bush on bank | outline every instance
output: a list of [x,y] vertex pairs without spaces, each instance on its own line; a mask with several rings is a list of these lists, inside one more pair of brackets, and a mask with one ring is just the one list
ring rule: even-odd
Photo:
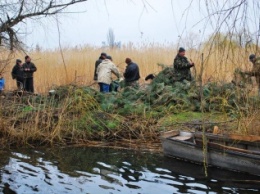
[[[164,122],[160,123],[168,117],[189,112],[208,113],[216,113],[223,115],[227,118],[236,120],[237,125],[242,119],[254,116],[254,112],[259,110],[260,101],[259,98],[250,96],[247,88],[242,88],[237,86],[232,83],[222,83],[210,82],[200,87],[194,82],[175,82],[171,68],[166,68],[158,74],[151,84],[141,89],[135,89],[130,87],[124,88],[119,92],[112,92],[108,94],[101,93],[89,87],[72,85],[62,86],[54,88],[55,92],[51,95],[40,95],[36,96],[28,95],[24,95],[20,97],[15,95],[5,96],[1,101],[0,113],[1,133],[0,131],[1,144],[6,145],[25,145],[68,144],[72,144],[93,141],[113,141],[125,139],[141,139],[147,141],[158,141],[159,132],[163,129]],[[193,118],[188,118],[187,122],[192,121]],[[166,124],[169,125],[169,118]]]

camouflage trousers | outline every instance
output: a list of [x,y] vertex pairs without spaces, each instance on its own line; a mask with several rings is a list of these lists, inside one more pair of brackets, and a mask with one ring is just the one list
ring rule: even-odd
[[140,88],[139,87],[139,82],[137,81],[134,81],[130,82],[125,82],[125,87],[131,86],[132,87],[136,89]]

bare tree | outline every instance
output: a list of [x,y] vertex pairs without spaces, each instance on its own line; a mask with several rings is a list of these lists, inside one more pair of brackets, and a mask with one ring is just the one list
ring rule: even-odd
[[0,5],[0,46],[3,46],[5,48],[9,48],[11,51],[15,48],[21,49],[21,41],[19,38],[18,33],[24,34],[15,28],[18,24],[26,21],[26,19],[39,19],[44,16],[44,17],[58,14],[63,12],[69,6],[79,3],[85,2],[88,0],[30,0],[1,0]]
[[23,49],[23,44],[19,37],[20,34],[27,34],[21,31],[18,27],[20,23],[26,22],[26,20],[31,19],[41,19],[41,17],[44,17],[56,15],[60,13],[64,13],[65,9],[70,6],[78,3],[82,3],[88,0],[1,0],[0,3],[0,48],[4,48],[0,52],[6,52],[6,50],[10,50],[10,53],[8,54],[6,59],[0,59],[0,73],[3,73],[5,69],[13,58],[14,57],[13,53],[14,49],[21,50]]
[[110,48],[114,48],[116,45],[114,32],[112,28],[111,27],[108,31],[107,38],[108,45]]

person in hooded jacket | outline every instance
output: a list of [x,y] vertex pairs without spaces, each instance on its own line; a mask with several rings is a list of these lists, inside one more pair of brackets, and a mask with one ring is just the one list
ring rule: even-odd
[[98,77],[97,73],[97,69],[100,64],[101,62],[102,64],[102,62],[107,56],[107,54],[103,52],[104,53],[101,53],[99,58],[95,63],[94,76],[94,80],[97,81]]
[[125,86],[131,86],[135,88],[139,88],[139,84],[138,81],[140,78],[139,68],[137,64],[133,62],[132,61],[130,58],[127,58],[126,57],[125,62],[127,65],[126,69],[124,73],[125,82]]
[[19,58],[18,60],[17,58],[16,63],[13,68],[11,74],[13,79],[17,80],[16,81],[17,86],[18,90],[23,90],[24,86],[24,74],[22,61]]
[[100,87],[100,92],[107,93],[110,91],[110,84],[111,84],[113,80],[112,79],[112,73],[115,74],[119,79],[120,75],[118,69],[114,63],[113,64],[112,59],[107,58],[107,55],[99,65],[98,64],[97,71],[97,81]]

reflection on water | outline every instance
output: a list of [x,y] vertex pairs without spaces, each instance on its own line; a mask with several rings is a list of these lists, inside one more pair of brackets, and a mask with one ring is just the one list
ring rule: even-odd
[[204,171],[202,166],[166,157],[160,154],[154,154],[150,153],[125,150],[106,149],[96,148],[65,148],[63,149],[25,150],[1,151],[0,168],[0,190],[10,191],[13,190],[19,194],[41,193],[46,194],[52,193],[59,194],[67,193],[72,194],[88,193],[95,194],[140,194],[162,194],[185,193],[259,193],[260,187],[260,177],[210,168],[208,179],[204,175]]

